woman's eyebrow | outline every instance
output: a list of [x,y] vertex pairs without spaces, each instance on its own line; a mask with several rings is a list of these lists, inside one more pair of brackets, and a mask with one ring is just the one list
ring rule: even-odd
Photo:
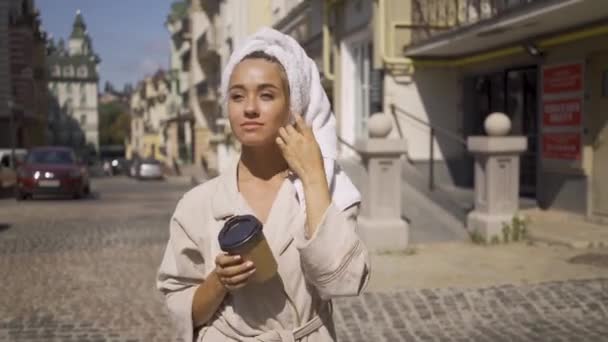
[[271,88],[278,89],[280,88],[275,85],[270,83],[265,83],[258,85],[258,87],[256,88],[260,89]]
[[237,84],[230,86],[229,90],[237,89],[241,90],[245,90],[245,86],[241,84]]

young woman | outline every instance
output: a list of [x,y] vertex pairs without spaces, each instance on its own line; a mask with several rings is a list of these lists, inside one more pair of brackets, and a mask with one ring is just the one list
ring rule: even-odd
[[[185,341],[297,341],[322,342],[336,340],[331,310],[331,298],[338,296],[358,295],[364,288],[370,276],[368,252],[355,231],[360,198],[352,183],[336,164],[336,141],[335,120],[320,82],[316,66],[294,39],[270,29],[263,29],[251,37],[230,59],[222,77],[222,91],[233,134],[242,145],[240,157],[228,171],[186,193],[179,202],[170,223],[170,236],[158,276],[158,287],[165,296],[169,310],[179,326]],[[250,282],[257,266],[237,255],[229,255],[221,251],[217,236],[228,216],[254,214],[263,224],[263,233],[278,264],[278,276],[264,283]]]

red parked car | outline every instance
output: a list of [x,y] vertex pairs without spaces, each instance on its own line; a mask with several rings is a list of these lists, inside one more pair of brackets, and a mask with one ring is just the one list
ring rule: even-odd
[[71,148],[63,147],[40,147],[31,149],[24,161],[19,168],[17,174],[17,181],[16,196],[17,200],[21,200],[32,197],[35,195],[67,195],[77,199],[89,194],[90,188],[89,175],[85,165],[79,162],[74,152]]

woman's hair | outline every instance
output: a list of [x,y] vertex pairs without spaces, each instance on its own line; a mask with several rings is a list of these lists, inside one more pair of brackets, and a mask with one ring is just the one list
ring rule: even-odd
[[271,63],[277,64],[280,68],[281,72],[281,76],[286,94],[289,97],[290,92],[289,83],[286,70],[279,60],[275,57],[262,51],[258,50],[250,53],[245,56],[241,61],[249,59],[262,59]]

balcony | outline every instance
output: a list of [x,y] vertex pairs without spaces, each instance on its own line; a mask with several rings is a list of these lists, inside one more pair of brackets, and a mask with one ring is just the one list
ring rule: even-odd
[[218,52],[219,47],[217,43],[214,30],[211,30],[204,33],[197,41],[197,51],[198,59],[199,63],[205,72],[207,73],[211,70],[218,68],[220,68],[221,57]]
[[412,3],[412,13],[415,30],[414,30],[412,39],[414,44],[424,41],[437,34],[457,28],[481,22],[494,18],[512,10],[516,9],[534,2],[541,2],[545,0],[414,0]]
[[437,58],[467,56],[478,52],[512,44],[520,44],[540,36],[544,36],[595,23],[608,17],[608,7],[604,1],[588,0],[412,0],[412,44],[405,49],[405,56],[417,58]]

